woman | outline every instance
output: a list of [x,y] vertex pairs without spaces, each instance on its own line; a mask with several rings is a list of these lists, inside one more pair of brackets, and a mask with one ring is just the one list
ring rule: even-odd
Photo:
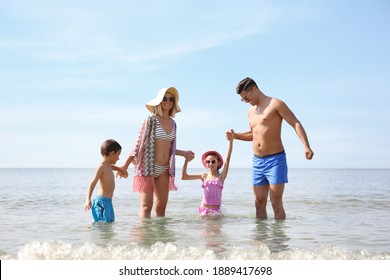
[[179,98],[179,92],[173,87],[159,89],[156,97],[146,104],[146,108],[152,113],[144,122],[141,128],[136,142],[125,164],[122,168],[126,171],[131,163],[135,164],[133,187],[133,192],[140,192],[140,210],[139,215],[141,218],[150,217],[155,195],[155,208],[156,216],[165,216],[165,212],[168,200],[169,190],[177,190],[174,182],[175,176],[175,155],[182,156],[190,160],[194,158],[194,153],[191,151],[176,150],[176,124],[173,119],[176,113],[181,111],[178,104]]

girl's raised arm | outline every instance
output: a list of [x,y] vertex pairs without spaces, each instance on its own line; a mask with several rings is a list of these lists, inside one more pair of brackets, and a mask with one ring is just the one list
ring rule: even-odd
[[229,144],[227,153],[223,170],[222,169],[221,175],[220,177],[223,182],[226,178],[228,173],[230,163],[231,155],[233,147],[233,138],[227,141],[229,141]]
[[191,175],[187,173],[188,160],[186,158],[185,161],[183,165],[182,174],[182,180],[196,180],[198,179],[203,180],[203,174],[193,174]]

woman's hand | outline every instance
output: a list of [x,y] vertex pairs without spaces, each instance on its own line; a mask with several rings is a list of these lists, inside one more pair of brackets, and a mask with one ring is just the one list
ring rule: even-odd
[[188,161],[192,161],[195,157],[195,155],[193,151],[189,150],[190,151],[186,151],[184,155],[185,159]]
[[115,169],[117,172],[116,177],[124,178],[128,178],[128,173],[124,166],[120,167],[116,167],[116,169]]

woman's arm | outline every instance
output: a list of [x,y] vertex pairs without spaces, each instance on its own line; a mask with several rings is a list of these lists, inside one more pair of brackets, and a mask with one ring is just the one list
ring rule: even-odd
[[[134,156],[133,155],[129,155],[124,165],[120,167],[122,169],[126,171],[127,171],[127,170],[129,166],[133,161],[134,160]],[[120,170],[115,170],[118,171]]]
[[[138,154],[142,153],[141,148],[142,144],[142,140],[147,132],[151,117],[150,116],[145,120],[144,120],[139,131],[135,144],[134,144],[130,153],[125,162],[120,168],[127,172],[127,170],[130,165],[134,160]],[[121,172],[117,172],[117,178],[118,176],[122,177],[120,173]]]
[[182,156],[186,158],[187,160],[191,161],[195,156],[194,152],[190,150],[186,151],[176,149],[175,155]]

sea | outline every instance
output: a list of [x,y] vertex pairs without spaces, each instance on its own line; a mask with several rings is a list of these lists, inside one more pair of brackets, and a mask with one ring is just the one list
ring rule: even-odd
[[[284,203],[287,219],[283,221],[274,220],[271,204],[267,204],[268,220],[256,220],[250,169],[230,169],[223,192],[222,217],[199,217],[197,211],[202,195],[200,181],[180,181],[181,169],[177,170],[177,183],[179,190],[170,194],[165,218],[138,219],[139,195],[132,192],[132,178],[116,180],[116,187],[113,200],[116,218],[115,223],[94,223],[90,211],[83,211],[87,188],[95,169],[50,169],[0,169],[0,260],[7,260],[390,260],[390,169],[289,169],[289,180],[284,193]],[[199,173],[203,169],[190,169],[188,173]]]

